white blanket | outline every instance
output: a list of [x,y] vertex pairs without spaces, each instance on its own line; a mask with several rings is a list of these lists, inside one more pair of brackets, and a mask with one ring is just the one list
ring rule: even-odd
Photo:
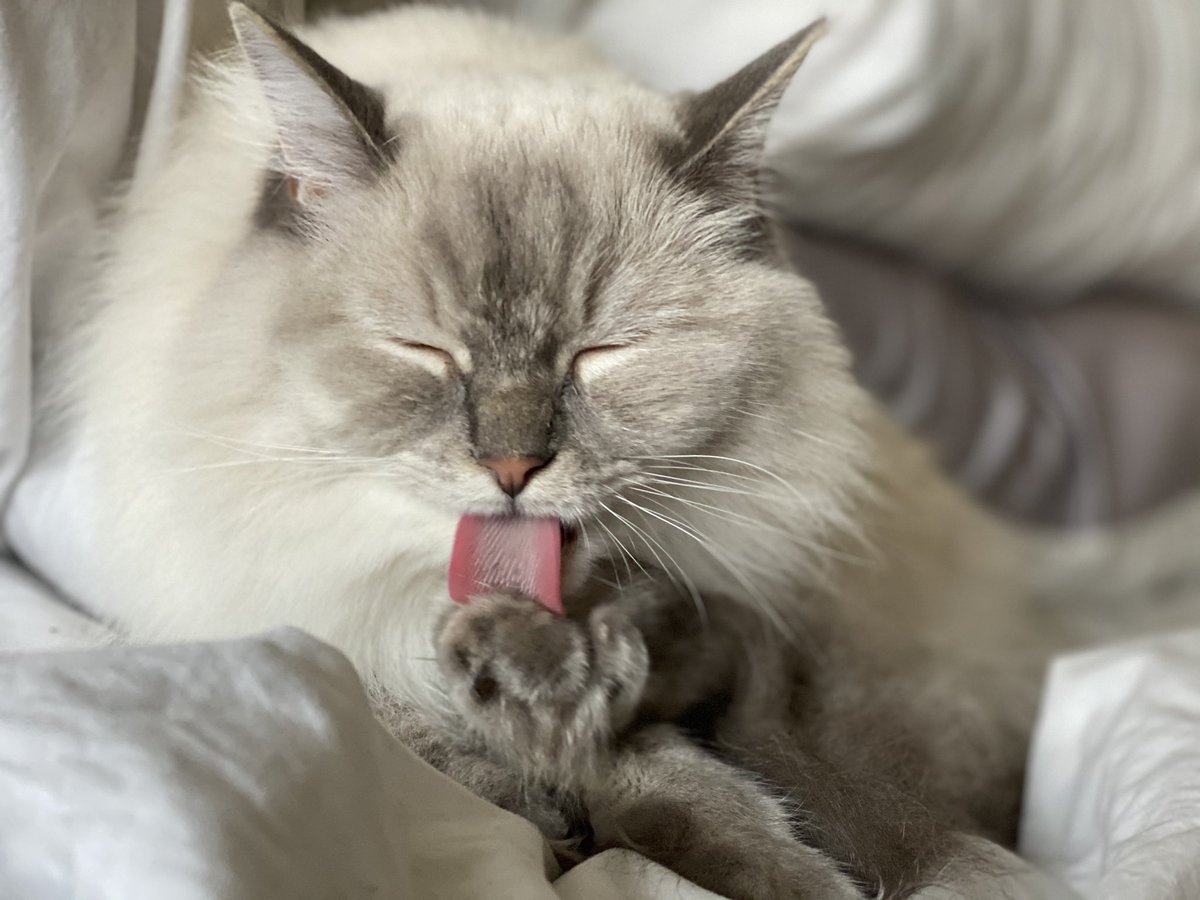
[[568,900],[650,900],[664,896],[698,900],[712,896],[633,854],[613,851],[596,857],[554,882],[559,870],[533,826],[474,797],[403,749],[374,721],[355,671],[342,655],[295,630],[262,637],[212,644],[0,655],[0,862],[0,896],[25,900],[113,898],[260,900],[267,898],[474,900]]
[[1027,858],[1059,876],[1090,900],[1193,900],[1200,897],[1200,631],[1102,649],[1060,660],[1053,668],[1045,690],[1040,721],[1032,748],[1020,847]]
[[[160,647],[65,649],[102,640],[103,631],[52,600],[6,579],[0,597],[0,636],[0,810],[0,896],[36,900],[108,898],[439,898],[700,899],[714,896],[629,853],[610,850],[561,877],[533,826],[474,797],[418,760],[378,727],[354,670],[340,654],[295,630],[234,642]],[[1197,633],[1094,652],[1060,661],[1051,677],[1032,755],[1022,839],[1025,856],[1090,900],[1193,900],[1200,895],[1200,785],[1195,762],[1200,741],[1200,637]],[[978,899],[1052,900],[1072,892],[1031,872],[1020,878],[981,887]],[[54,651],[19,650],[48,640],[58,642]]]

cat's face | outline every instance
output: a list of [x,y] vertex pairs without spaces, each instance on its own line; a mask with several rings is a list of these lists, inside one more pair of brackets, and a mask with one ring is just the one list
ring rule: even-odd
[[[293,267],[303,275],[280,312],[278,355],[313,388],[297,396],[322,443],[355,455],[384,458],[423,497],[463,512],[520,512],[575,520],[595,514],[616,488],[650,462],[684,454],[720,453],[741,423],[772,399],[788,299],[778,296],[779,280],[716,241],[694,197],[668,180],[651,146],[571,159],[540,146],[497,160],[476,157],[465,171],[440,178],[435,192],[406,190],[410,168],[431,165],[438,137],[431,147],[402,150],[381,184],[363,192],[344,221],[333,220],[325,243],[295,242]],[[544,462],[516,497],[508,496],[478,459],[534,458]]]
[[[613,499],[655,467],[730,451],[750,422],[778,404],[783,362],[810,296],[769,264],[753,203],[763,112],[803,53],[802,41],[686,107],[639,91],[597,102],[548,100],[538,127],[529,126],[528,97],[521,117],[501,108],[420,118],[386,107],[374,92],[340,85],[353,96],[330,95],[328,76],[285,35],[242,35],[273,109],[289,101],[306,110],[295,122],[277,111],[282,152],[259,207],[260,236],[282,272],[272,351],[283,377],[299,386],[291,410],[313,445],[376,461],[408,491],[456,515],[516,513],[559,518],[569,528],[619,512]],[[534,466],[519,490],[506,489],[488,462],[512,458]]]

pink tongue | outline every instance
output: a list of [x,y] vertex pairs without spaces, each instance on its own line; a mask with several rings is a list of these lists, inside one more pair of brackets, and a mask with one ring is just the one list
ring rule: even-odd
[[459,521],[450,563],[449,580],[450,597],[458,604],[468,604],[472,597],[496,589],[516,590],[528,595],[556,614],[563,614],[561,591],[561,525],[558,519],[513,516],[497,517],[466,515]]

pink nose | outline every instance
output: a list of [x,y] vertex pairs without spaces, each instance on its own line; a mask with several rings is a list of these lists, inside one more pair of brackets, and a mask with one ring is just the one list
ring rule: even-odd
[[545,464],[545,460],[528,456],[519,457],[483,458],[478,460],[479,464],[491,470],[494,474],[501,488],[508,494],[514,497],[526,487],[534,472]]

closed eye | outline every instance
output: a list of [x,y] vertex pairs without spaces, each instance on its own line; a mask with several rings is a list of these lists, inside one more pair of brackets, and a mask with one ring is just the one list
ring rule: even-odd
[[393,350],[400,357],[425,369],[435,375],[442,376],[455,372],[458,368],[454,357],[447,351],[441,348],[424,343],[411,341],[400,338],[390,338],[389,344]]
[[586,348],[575,355],[572,366],[577,377],[582,381],[596,378],[615,368],[623,362],[631,349],[631,344],[610,344]]

